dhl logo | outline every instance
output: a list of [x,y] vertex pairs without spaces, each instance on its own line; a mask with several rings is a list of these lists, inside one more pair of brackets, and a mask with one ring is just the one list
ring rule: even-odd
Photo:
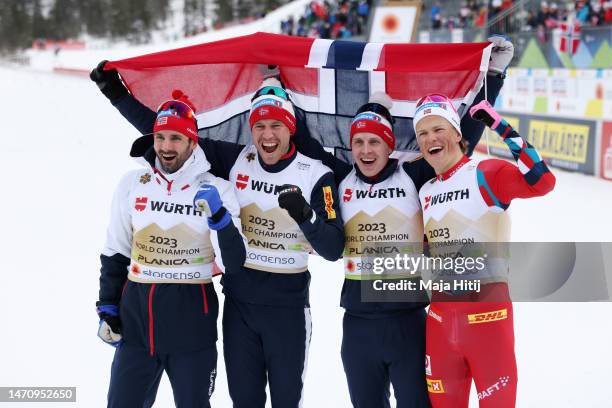
[[330,186],[324,186],[323,188],[323,192],[325,204],[325,211],[327,212],[328,218],[329,219],[335,219],[336,217],[336,213],[333,207],[333,198],[332,191]]
[[427,380],[426,378],[428,391],[430,393],[445,393],[442,382],[441,380],[435,380],[427,378]]
[[468,314],[468,324],[476,324],[502,320],[506,319],[508,316],[507,308],[495,311],[490,312],[475,314]]

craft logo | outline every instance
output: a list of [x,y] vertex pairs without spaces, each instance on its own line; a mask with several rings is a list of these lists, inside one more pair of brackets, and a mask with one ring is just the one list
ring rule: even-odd
[[506,319],[508,316],[507,309],[501,309],[496,311],[476,314],[468,314],[468,324],[475,324],[484,323],[502,320]]
[[148,200],[148,198],[146,197],[137,197],[135,201],[135,207],[134,207],[137,211],[141,212],[145,210],[147,206]]
[[499,391],[503,388],[506,387],[511,377],[507,376],[501,376],[503,377],[499,377],[498,381],[492,385],[485,389],[480,392],[477,393],[478,400],[481,400],[486,398],[492,395],[494,392]]
[[325,211],[327,212],[328,218],[329,219],[335,219],[336,217],[336,213],[333,207],[333,198],[332,191],[330,186],[324,186],[323,189],[324,198],[325,206]]
[[151,176],[148,172],[140,177],[140,183],[145,184],[146,184],[151,181]]
[[352,198],[352,189],[348,188],[347,187],[344,191],[343,200],[345,202],[349,202]]
[[425,360],[425,372],[427,376],[431,376],[432,374],[431,363],[431,359],[429,355],[426,355]]
[[469,188],[460,190],[456,190],[438,194],[433,196],[429,195],[425,197],[425,203],[424,210],[426,210],[431,206],[432,206],[458,200],[469,199]]
[[428,392],[433,393],[445,393],[442,382],[441,380],[434,380],[427,378],[427,384]]
[[235,183],[237,188],[240,190],[244,190],[247,186],[249,180],[249,176],[248,175],[238,174],[237,177],[237,179]]
[[428,315],[437,321],[441,323],[442,323],[442,317],[431,309],[431,306],[428,313]]
[[250,152],[252,153],[248,153],[246,157],[246,160],[249,162],[253,161],[255,158],[255,153]]

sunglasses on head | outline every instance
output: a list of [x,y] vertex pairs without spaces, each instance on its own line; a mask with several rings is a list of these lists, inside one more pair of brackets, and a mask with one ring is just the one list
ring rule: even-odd
[[181,101],[175,100],[171,100],[165,102],[161,104],[157,110],[158,115],[162,114],[175,116],[181,118],[195,120],[195,116],[194,112],[191,107],[185,103]]
[[373,112],[378,114],[382,116],[390,122],[388,123],[395,124],[395,119],[391,115],[389,111],[385,106],[378,103],[371,102],[373,103],[368,103],[364,105],[356,112],[355,117],[361,113],[366,112]]
[[288,101],[289,97],[287,93],[283,88],[272,86],[265,86],[257,91],[250,101],[252,101],[259,97],[259,96],[266,95],[274,95]]
[[436,103],[445,103],[450,105],[455,112],[456,112],[456,110],[452,102],[447,96],[442,94],[433,93],[424,96],[419,99],[416,104],[416,108],[418,109],[423,104],[431,102]]

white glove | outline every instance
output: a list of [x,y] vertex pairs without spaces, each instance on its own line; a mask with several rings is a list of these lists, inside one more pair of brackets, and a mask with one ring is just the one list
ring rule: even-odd
[[491,54],[489,65],[489,72],[504,74],[512,59],[514,54],[514,47],[511,41],[509,41],[506,37],[499,35],[492,35],[487,40],[493,43],[493,48]]

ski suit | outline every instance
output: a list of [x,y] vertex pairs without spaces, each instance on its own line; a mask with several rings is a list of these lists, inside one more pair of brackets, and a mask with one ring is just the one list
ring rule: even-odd
[[[474,291],[453,295],[440,291],[434,293],[427,320],[427,384],[433,408],[467,408],[471,383],[474,378],[481,408],[509,408],[515,406],[517,379],[517,372],[514,349],[513,313],[507,285],[507,276],[487,276],[479,292]],[[508,242],[510,237],[508,208],[512,199],[542,196],[553,189],[555,178],[532,146],[517,134],[503,119],[496,129],[510,149],[519,167],[499,159],[472,160],[465,156],[451,168],[425,184],[419,193],[422,206],[425,233],[430,243],[467,242]]]
[[[123,344],[117,348],[112,366],[108,400],[108,407],[150,407],[154,401],[162,372],[167,371],[177,407],[208,407],[216,376],[218,299],[212,282],[213,262],[228,272],[242,268],[245,257],[244,241],[240,233],[239,204],[231,184],[208,173],[209,165],[201,149],[197,146],[192,155],[177,172],[166,176],[157,169],[154,149],[147,150],[141,159],[147,167],[125,174],[114,195],[106,243],[101,258],[100,291],[98,305],[118,305],[122,327]],[[209,230],[205,214],[193,207],[193,199],[201,184],[208,184],[216,187],[226,209],[232,216],[232,222],[219,231]]]
[[[356,165],[352,166],[324,150],[320,143],[307,136],[305,131],[300,132],[298,123],[298,131],[294,138],[299,150],[309,156],[320,160],[334,171],[341,196],[340,207],[343,215],[345,239],[344,262],[345,278],[341,294],[341,305],[345,310],[341,354],[352,403],[355,408],[390,408],[390,384],[393,384],[394,394],[398,408],[430,407],[425,377],[425,323],[427,302],[415,298],[410,301],[362,301],[362,285],[370,285],[372,277],[361,273],[362,265],[359,242],[395,243],[402,244],[423,243],[422,216],[418,193],[422,185],[436,174],[422,157],[408,163],[390,159],[384,169],[374,178],[369,178],[362,174]],[[477,135],[468,139],[470,155],[480,138],[485,125],[466,115],[460,124],[464,135]],[[494,102],[503,84],[503,79],[488,75],[488,101]],[[484,99],[484,89],[475,98],[474,105]]]
[[[235,408],[264,408],[266,399],[265,387],[268,380],[270,387],[271,400],[273,408],[297,408],[301,403],[311,330],[309,299],[310,274],[307,268],[308,253],[314,251],[329,261],[340,258],[344,242],[337,190],[333,175],[322,163],[302,155],[294,147],[275,165],[267,165],[261,160],[254,146],[248,146],[202,138],[198,141],[211,165],[211,173],[232,183],[239,201],[242,230],[248,241],[245,267],[227,272],[222,278],[225,297],[223,323],[224,354],[230,395]],[[298,225],[278,204],[279,187],[285,184],[298,185],[314,213],[314,217]],[[112,102],[127,120],[144,134],[150,133],[155,113],[129,95]],[[136,150],[145,149],[150,142],[144,137],[135,142]]]

